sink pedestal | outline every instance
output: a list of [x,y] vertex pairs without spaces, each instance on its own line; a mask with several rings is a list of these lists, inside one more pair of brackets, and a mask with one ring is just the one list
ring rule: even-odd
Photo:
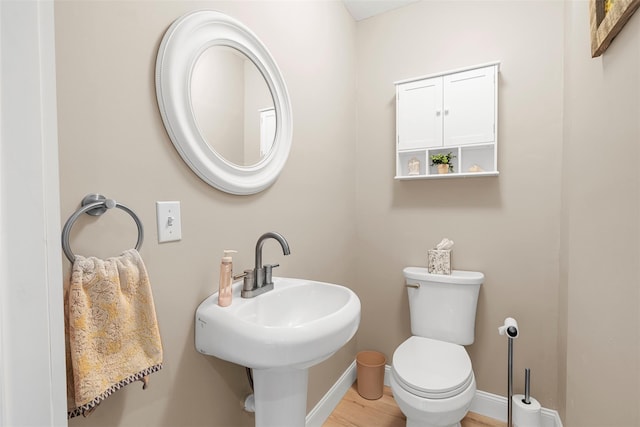
[[304,427],[306,420],[308,369],[280,368],[276,369],[253,369],[255,408],[255,427]]

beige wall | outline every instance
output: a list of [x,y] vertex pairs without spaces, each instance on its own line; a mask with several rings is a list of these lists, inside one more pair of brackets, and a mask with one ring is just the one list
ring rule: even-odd
[[[640,279],[639,262],[640,176],[638,170],[640,129],[640,14],[635,14],[602,57],[590,59],[588,9],[585,2],[566,2],[565,79],[565,154],[563,160],[563,240],[566,239],[561,290],[563,297],[561,311],[565,313],[566,344],[566,427],[582,426],[589,427],[609,426],[624,427],[640,425],[640,341]],[[615,160],[614,171],[607,167],[607,157]]]
[[[515,343],[515,391],[522,391],[522,369],[532,368],[533,393],[545,407],[559,409],[566,426],[635,426],[640,423],[639,318],[639,177],[637,172],[640,107],[640,18],[635,15],[602,58],[590,59],[588,2],[483,2],[422,2],[364,21],[358,25],[358,126],[357,157],[359,162],[356,193],[359,253],[358,286],[364,309],[358,347],[379,347],[390,357],[397,344],[409,335],[408,308],[400,271],[404,265],[425,265],[425,250],[445,236],[455,240],[454,268],[484,271],[487,279],[481,291],[475,342],[469,349],[480,390],[506,395],[506,342],[495,329],[506,315],[518,318],[522,335]],[[500,59],[499,178],[416,182],[393,182],[394,95],[392,81]],[[602,153],[617,157],[615,171],[603,166]]]
[[[515,343],[515,390],[521,392],[524,367],[532,368],[532,393],[546,407],[560,410],[566,427],[602,426],[629,427],[640,424],[637,402],[640,398],[639,240],[640,178],[637,171],[640,109],[640,18],[635,15],[602,58],[590,59],[587,1],[424,1],[355,24],[338,1],[300,2],[103,2],[56,1],[56,34],[62,218],[66,220],[86,193],[100,192],[131,206],[141,217],[148,233],[142,252],[150,271],[165,350],[165,369],[151,378],[151,387],[143,393],[134,384],[112,396],[83,425],[181,425],[250,426],[253,419],[241,411],[241,401],[249,390],[241,367],[197,354],[193,346],[193,313],[199,302],[216,289],[219,257],[225,247],[241,250],[235,259],[238,270],[252,265],[255,240],[265,230],[279,230],[289,239],[293,255],[284,259],[276,245],[267,245],[265,257],[281,263],[278,274],[338,282],[355,289],[364,305],[358,339],[311,372],[309,408],[325,393],[361,349],[378,349],[390,359],[396,346],[410,335],[408,309],[401,270],[405,265],[425,265],[426,250],[445,236],[455,240],[453,268],[483,271],[486,277],[479,300],[475,343],[468,347],[480,390],[506,395],[506,341],[496,330],[507,315],[518,318],[522,335]],[[213,8],[237,17],[259,35],[277,60],[290,90],[294,115],[294,142],[290,159],[280,179],[266,192],[250,197],[229,196],[207,186],[184,165],[164,131],[156,105],[153,78],[155,57],[162,35],[171,22],[186,11]],[[393,81],[495,60],[500,60],[499,177],[401,182],[393,180],[395,112]],[[82,218],[73,229],[72,246],[75,252],[108,257],[131,245],[136,231],[128,216],[115,212],[98,219]],[[157,244],[154,201],[181,200],[184,238],[178,243]],[[617,158],[613,172],[604,166],[599,154],[606,152]]]
[[[251,426],[254,418],[242,412],[242,402],[250,390],[242,367],[196,353],[193,334],[194,312],[199,303],[217,288],[220,257],[224,248],[240,250],[234,261],[237,271],[252,267],[255,243],[261,233],[272,230],[281,232],[289,241],[292,253],[286,259],[275,242],[265,244],[264,261],[280,262],[279,275],[317,279],[355,286],[355,230],[354,167],[355,111],[355,23],[339,2],[233,2],[123,1],[93,2],[64,0],[55,3],[62,219],[67,220],[86,193],[100,192],[131,207],[145,224],[146,238],[141,252],[150,274],[165,352],[164,369],[151,377],[150,387],[144,392],[134,384],[108,398],[89,419],[72,420],[70,425],[171,426]],[[181,160],[162,126],[155,97],[154,76],[155,58],[162,36],[172,21],[188,11],[208,8],[228,13],[250,27],[266,44],[279,65],[290,92],[294,116],[294,140],[290,158],[278,182],[260,195],[241,197],[224,194],[203,183]],[[81,218],[74,227],[70,244],[76,253],[104,257],[116,255],[135,243],[136,231],[132,220],[122,211],[113,211],[100,218]],[[355,354],[355,340],[342,351],[310,372],[309,407],[313,406],[351,363]],[[157,244],[155,201],[181,200],[183,237],[180,242]]]
[[[358,346],[379,348],[390,358],[396,346],[410,335],[407,295],[403,284],[402,268],[407,265],[426,266],[426,252],[445,236],[455,241],[452,262],[455,269],[482,271],[487,276],[480,293],[475,343],[468,347],[479,389],[506,396],[507,341],[496,332],[507,316],[517,317],[522,334],[514,344],[515,390],[522,390],[525,366],[532,369],[532,392],[546,407],[557,408],[558,342],[558,291],[562,115],[563,7],[561,2],[435,2],[422,2],[361,22],[358,27],[358,169],[356,194],[358,233],[358,291],[364,307]],[[393,81],[487,62],[500,60],[498,177],[410,181],[394,181],[395,95]],[[540,31],[540,22],[545,22],[545,31]]]

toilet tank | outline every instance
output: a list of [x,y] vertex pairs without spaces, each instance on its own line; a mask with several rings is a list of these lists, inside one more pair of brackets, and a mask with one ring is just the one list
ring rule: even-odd
[[474,343],[476,310],[480,287],[484,279],[484,275],[479,272],[452,270],[451,275],[430,274],[426,268],[418,267],[408,267],[403,270],[406,281],[408,292],[412,335],[430,338],[462,345],[468,345]]

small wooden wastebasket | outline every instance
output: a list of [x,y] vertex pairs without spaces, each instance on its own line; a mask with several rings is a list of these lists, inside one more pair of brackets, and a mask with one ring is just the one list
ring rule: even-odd
[[364,398],[370,400],[375,400],[380,398],[383,394],[385,365],[386,361],[384,354],[376,351],[361,351],[356,355],[357,373],[357,392]]

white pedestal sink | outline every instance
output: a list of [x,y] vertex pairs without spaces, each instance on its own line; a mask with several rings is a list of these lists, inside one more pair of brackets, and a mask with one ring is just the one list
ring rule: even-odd
[[217,306],[218,294],[213,294],[200,304],[196,312],[195,340],[197,349],[200,353],[217,357],[253,369],[254,389],[256,412],[256,427],[305,427],[308,368],[328,358],[351,339],[357,330],[360,319],[360,301],[353,291],[345,287],[333,284],[300,279],[274,278],[274,289],[251,299],[240,298],[242,283],[238,282],[233,285],[233,303],[227,307]]

